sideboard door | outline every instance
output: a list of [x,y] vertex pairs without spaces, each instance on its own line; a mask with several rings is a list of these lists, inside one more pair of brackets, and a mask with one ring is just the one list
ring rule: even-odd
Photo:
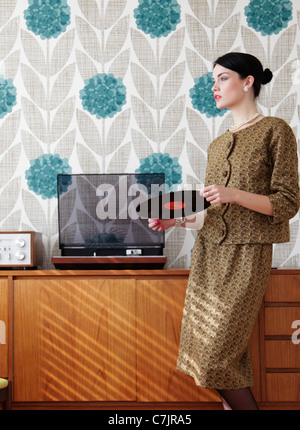
[[220,398],[215,392],[197,387],[193,379],[176,369],[179,342],[180,336],[182,315],[187,283],[187,279],[167,279],[137,280],[137,397],[138,401],[149,402],[219,402]]
[[135,281],[128,279],[117,280],[113,279],[90,278],[80,279],[71,277],[55,279],[17,279],[14,283],[14,401],[136,401],[136,353],[135,320]]
[[0,278],[0,377],[4,378],[8,378],[8,280],[4,278]]

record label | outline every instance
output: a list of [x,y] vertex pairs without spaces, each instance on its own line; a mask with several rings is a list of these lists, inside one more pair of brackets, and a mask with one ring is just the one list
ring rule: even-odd
[[180,201],[176,201],[172,202],[168,202],[164,204],[164,208],[168,210],[179,210],[184,208],[185,207],[185,203]]

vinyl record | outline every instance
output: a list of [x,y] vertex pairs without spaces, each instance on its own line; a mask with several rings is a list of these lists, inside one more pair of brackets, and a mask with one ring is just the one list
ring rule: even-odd
[[204,210],[211,205],[204,197],[200,196],[199,191],[182,190],[180,191],[166,193],[149,199],[137,206],[136,210],[141,218],[169,219],[187,216]]

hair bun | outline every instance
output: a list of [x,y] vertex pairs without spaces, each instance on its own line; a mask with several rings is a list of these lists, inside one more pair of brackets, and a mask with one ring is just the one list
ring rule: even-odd
[[268,83],[272,80],[273,74],[270,69],[266,68],[263,72],[262,81],[260,82],[264,85]]

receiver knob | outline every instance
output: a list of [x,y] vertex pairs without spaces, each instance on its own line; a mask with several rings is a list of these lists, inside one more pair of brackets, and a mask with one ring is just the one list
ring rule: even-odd
[[26,242],[25,241],[23,238],[17,238],[15,241],[16,245],[21,248],[22,248],[24,247]]
[[25,258],[25,254],[24,253],[20,251],[16,251],[15,255],[18,260],[23,260]]

